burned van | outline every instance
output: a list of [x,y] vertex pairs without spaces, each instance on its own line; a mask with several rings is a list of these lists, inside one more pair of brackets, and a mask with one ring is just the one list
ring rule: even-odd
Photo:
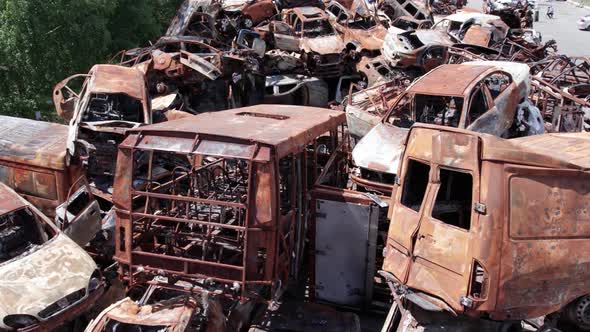
[[[478,319],[465,325],[471,329],[455,329],[465,331],[483,326],[487,319],[512,323],[520,320],[546,316],[545,324],[552,323],[551,314],[560,313],[562,320],[568,320],[581,328],[588,328],[588,306],[590,290],[590,258],[586,254],[590,245],[590,216],[588,212],[590,201],[590,160],[586,152],[590,144],[587,133],[547,134],[508,140],[485,134],[447,127],[417,124],[409,131],[399,166],[399,179],[394,187],[389,212],[391,221],[382,273],[389,281],[396,303],[406,308],[402,320],[407,328],[406,319],[419,321],[414,326],[429,324],[415,317],[425,317],[414,313],[422,311],[430,312],[430,318],[442,312],[450,313],[452,322],[465,315]],[[398,331],[415,331],[401,326]],[[441,321],[429,322],[440,326]]]
[[340,128],[345,122],[345,113],[318,108],[274,105],[262,105],[210,113],[200,114],[193,117],[132,129],[119,147],[113,199],[116,209],[116,249],[115,260],[119,262],[121,275],[130,286],[144,282],[146,277],[156,274],[201,281],[235,299],[263,298],[269,300],[280,295],[287,286],[290,276],[300,276],[308,215],[307,188],[319,174],[339,141]]
[[55,209],[65,201],[71,185],[81,174],[80,170],[66,165],[66,140],[68,133],[68,127],[58,124],[4,116],[0,116],[0,181],[7,185],[24,197],[49,217],[55,216]]

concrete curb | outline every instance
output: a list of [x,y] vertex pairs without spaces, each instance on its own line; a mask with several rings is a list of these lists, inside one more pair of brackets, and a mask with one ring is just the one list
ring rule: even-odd
[[590,10],[590,6],[580,6],[580,3],[572,0],[567,0],[567,2],[572,4],[576,6],[577,7],[588,9]]

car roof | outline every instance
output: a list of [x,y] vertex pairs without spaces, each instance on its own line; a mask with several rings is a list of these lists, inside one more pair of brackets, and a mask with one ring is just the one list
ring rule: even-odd
[[66,141],[68,133],[68,127],[64,125],[27,119],[4,116],[0,116],[0,160],[4,160],[16,163],[52,169],[60,170],[65,169]]
[[145,79],[143,74],[138,69],[114,65],[95,65],[90,72],[91,77],[88,86],[89,93],[102,94],[123,93],[137,99],[143,99],[145,92]]
[[412,93],[430,95],[457,96],[463,97],[472,83],[483,74],[489,72],[493,71],[496,67],[485,65],[471,65],[467,66],[462,64],[446,64],[438,67],[423,76],[411,85],[407,91]]
[[[590,135],[586,133],[551,133],[512,139],[507,139],[463,129],[426,124],[416,123],[410,130],[425,130],[440,132],[446,132],[479,137],[481,149],[480,156],[482,160],[495,161],[517,164],[543,167],[578,170],[586,172],[590,171],[590,156],[587,152],[590,148]],[[426,137],[424,132],[416,137]]]
[[212,136],[221,138],[225,141],[238,141],[251,143],[259,143],[274,146],[279,155],[296,147],[307,144],[310,140],[336,128],[339,124],[345,124],[346,116],[344,112],[312,107],[284,105],[258,105],[216,112],[203,113],[187,118],[140,127],[129,131],[131,133],[139,133],[140,138],[151,134],[161,136],[174,136],[183,133],[205,136]]

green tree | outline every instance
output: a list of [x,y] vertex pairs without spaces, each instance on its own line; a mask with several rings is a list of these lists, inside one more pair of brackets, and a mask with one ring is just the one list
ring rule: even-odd
[[159,37],[174,14],[180,0],[149,0],[145,1],[129,0],[0,0],[0,114],[24,117],[34,117],[37,110],[47,119],[55,119],[51,96],[54,85],[69,75],[87,72],[93,64],[106,62],[110,56],[121,49],[141,46]]

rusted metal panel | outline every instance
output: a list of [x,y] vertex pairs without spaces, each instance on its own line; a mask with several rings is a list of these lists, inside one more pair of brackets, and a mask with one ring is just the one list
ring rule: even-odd
[[58,124],[4,116],[0,116],[0,135],[2,138],[0,141],[0,159],[7,161],[56,170],[65,170],[65,138],[67,137],[68,127],[63,125]]
[[[308,137],[317,137],[345,120],[345,114],[341,112],[318,108],[280,105],[259,105],[255,106],[218,112],[206,113],[190,118],[166,122],[144,127],[133,132],[167,132],[194,133],[224,137],[248,141],[253,141],[274,146],[279,156],[283,156],[306,142]],[[285,128],[289,128],[289,135],[285,135]]]

